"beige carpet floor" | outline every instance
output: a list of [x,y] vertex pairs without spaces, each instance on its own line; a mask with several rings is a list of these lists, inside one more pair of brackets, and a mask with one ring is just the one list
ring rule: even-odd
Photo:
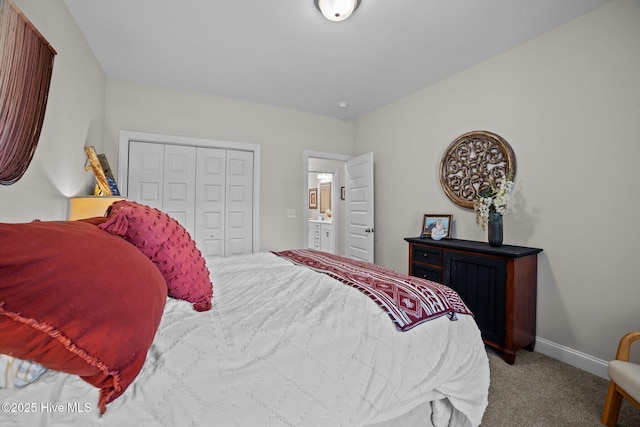
[[[491,373],[491,383],[489,391],[489,404],[482,421],[482,427],[596,427],[601,426],[600,420],[609,381],[536,352],[519,351],[514,365],[507,365],[495,351],[488,350]],[[618,421],[618,427],[640,427],[640,410],[627,401],[624,400]]]

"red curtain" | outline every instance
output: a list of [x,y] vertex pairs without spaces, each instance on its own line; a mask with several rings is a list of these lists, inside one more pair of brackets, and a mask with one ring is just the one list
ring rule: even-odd
[[8,0],[0,0],[0,185],[11,185],[22,177],[30,163],[38,143],[44,118],[53,66],[55,51],[23,14]]

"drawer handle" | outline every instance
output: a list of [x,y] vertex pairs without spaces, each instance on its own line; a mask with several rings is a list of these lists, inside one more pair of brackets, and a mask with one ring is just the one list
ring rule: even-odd
[[428,254],[424,253],[423,252],[423,257],[426,258],[428,258]]

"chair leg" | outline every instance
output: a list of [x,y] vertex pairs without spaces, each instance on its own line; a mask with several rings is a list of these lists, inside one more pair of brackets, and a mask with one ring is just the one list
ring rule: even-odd
[[610,381],[607,396],[606,398],[602,416],[601,421],[602,424],[609,427],[616,427],[617,421],[623,398],[623,395],[619,393],[616,389],[616,384],[612,381]]

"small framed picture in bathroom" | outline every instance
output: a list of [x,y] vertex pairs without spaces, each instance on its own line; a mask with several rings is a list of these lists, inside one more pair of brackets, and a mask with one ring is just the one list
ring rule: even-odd
[[309,209],[317,209],[317,188],[310,188],[309,191]]

